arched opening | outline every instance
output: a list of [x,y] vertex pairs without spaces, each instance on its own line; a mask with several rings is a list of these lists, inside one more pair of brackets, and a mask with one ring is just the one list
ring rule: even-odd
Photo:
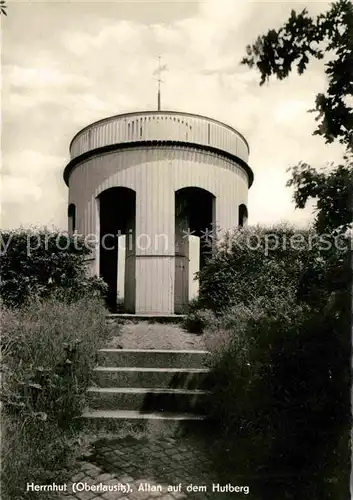
[[195,273],[199,271],[204,265],[208,256],[211,254],[213,242],[213,230],[215,223],[215,196],[210,192],[200,188],[194,187],[187,187],[176,191],[175,196],[175,274],[174,307],[175,313],[185,313],[188,309],[188,305],[190,300],[197,297],[198,293],[198,282],[195,278]]
[[238,225],[239,227],[243,227],[246,226],[248,218],[248,212],[247,208],[245,204],[240,204],[238,208]]
[[76,229],[76,208],[75,204],[71,203],[70,203],[68,207],[68,229],[69,235],[73,235]]
[[107,305],[111,311],[135,312],[135,237],[136,192],[131,189],[122,187],[114,187],[102,192],[99,196],[100,247],[99,252],[99,269],[100,275],[108,285]]

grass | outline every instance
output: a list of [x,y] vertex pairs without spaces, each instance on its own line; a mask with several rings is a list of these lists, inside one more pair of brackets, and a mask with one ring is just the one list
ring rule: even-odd
[[99,299],[83,298],[75,303],[68,305],[55,300],[35,300],[25,307],[15,310],[4,310],[2,317],[2,336],[1,340],[2,358],[2,498],[17,500],[24,498],[41,498],[38,492],[25,494],[26,483],[46,484],[56,481],[62,483],[72,470],[74,466],[76,455],[80,453],[80,415],[86,404],[86,390],[90,382],[91,371],[96,362],[96,351],[107,343],[108,332],[105,321],[105,309]]
[[303,498],[346,498],[349,472],[345,463],[349,463],[348,440],[349,405],[346,401],[345,393],[348,389],[348,354],[345,350],[340,318],[329,312],[321,313],[311,310],[306,306],[283,301],[280,306],[270,301],[256,301],[250,308],[242,305],[233,308],[208,327],[205,333],[205,344],[212,354],[211,363],[213,390],[209,403],[209,413],[221,431],[220,446],[229,447],[232,467],[246,474],[257,473],[268,479],[268,486],[278,480],[282,497],[270,493],[271,498],[284,498],[283,490],[292,495],[294,483]]

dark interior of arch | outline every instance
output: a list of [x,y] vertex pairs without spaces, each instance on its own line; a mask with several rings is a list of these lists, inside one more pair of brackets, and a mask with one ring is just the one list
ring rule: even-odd
[[117,309],[117,291],[118,281],[117,277],[118,271],[118,235],[128,234],[134,231],[136,208],[136,194],[133,190],[122,187],[115,187],[107,190],[100,194],[99,199],[100,241],[100,260],[99,265],[100,275],[108,285],[107,302],[108,308],[114,313]]
[[68,216],[69,232],[70,234],[74,233],[74,232],[76,228],[76,207],[74,203],[70,203],[68,207]]
[[188,272],[189,252],[187,235],[191,234],[200,238],[200,270],[204,266],[207,258],[211,252],[213,223],[215,219],[215,198],[213,194],[203,189],[195,187],[186,187],[175,192],[175,212],[176,238],[175,245],[176,249],[175,272],[175,313],[181,313],[186,312],[188,307],[188,291],[189,283]]
[[238,225],[243,228],[246,223],[248,218],[248,212],[247,208],[245,204],[240,204],[238,208]]

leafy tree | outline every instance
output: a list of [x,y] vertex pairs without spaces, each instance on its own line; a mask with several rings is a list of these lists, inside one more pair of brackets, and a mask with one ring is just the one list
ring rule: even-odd
[[304,208],[310,198],[317,198],[315,229],[320,233],[331,232],[341,226],[347,229],[352,220],[352,181],[353,163],[347,158],[346,163],[339,164],[334,170],[324,171],[317,171],[309,165],[302,162],[291,169],[292,178],[288,181],[287,186],[294,187],[294,200],[297,208]]
[[242,63],[251,67],[256,66],[261,75],[261,86],[272,74],[281,80],[287,77],[295,64],[299,74],[304,73],[311,58],[322,59],[326,56],[331,59],[326,63],[325,73],[328,79],[328,87],[325,94],[317,93],[314,110],[317,114],[318,127],[314,133],[323,136],[327,142],[332,142],[337,139],[348,147],[353,149],[353,110],[349,100],[353,94],[353,3],[349,0],[340,0],[332,5],[328,12],[318,15],[315,20],[310,17],[306,9],[298,14],[293,10],[287,22],[277,31],[272,29],[265,35],[259,36],[253,45],[247,46],[247,57],[243,58]]
[[315,218],[314,227],[318,234],[325,235],[327,241],[330,245],[310,254],[303,273],[298,290],[298,297],[312,304],[325,304],[332,293],[337,293],[342,296],[350,292],[351,277],[349,251],[352,240],[347,232],[350,228],[352,223],[353,179],[353,163],[347,155],[344,162],[334,169],[324,170],[316,170],[306,163],[302,162],[291,169],[292,176],[286,185],[294,188],[294,200],[297,208],[304,208],[310,198],[316,199]]
[[[303,161],[291,169],[291,177],[287,185],[294,188],[294,201],[297,208],[304,208],[310,198],[317,200],[316,209],[315,229],[320,233],[330,233],[332,242],[339,232],[344,233],[352,222],[353,184],[353,110],[349,100],[353,95],[353,3],[348,0],[338,0],[327,12],[312,19],[305,8],[299,15],[293,10],[287,22],[278,30],[269,30],[267,34],[258,37],[254,44],[247,47],[247,56],[241,62],[251,67],[256,66],[261,76],[261,85],[273,75],[280,79],[286,78],[296,64],[299,75],[305,71],[310,59],[319,59],[328,58],[325,71],[328,79],[328,86],[326,94],[319,93],[316,97],[315,109],[319,125],[313,134],[322,135],[326,142],[337,140],[346,146],[347,152],[341,164],[327,171],[315,169]],[[332,279],[333,274],[342,274],[342,268],[348,266],[347,253],[327,251],[320,254],[320,263],[316,257],[308,261],[307,272],[303,273],[302,290],[306,298],[313,293],[312,286],[317,287],[316,293],[324,290]],[[336,280],[335,287],[347,289],[347,280]],[[347,272],[346,278],[351,275]]]
[[[353,146],[353,3],[349,0],[340,0],[330,6],[330,10],[312,19],[305,8],[299,15],[293,11],[287,22],[278,30],[269,30],[267,34],[258,37],[254,44],[247,47],[247,55],[241,62],[251,67],[255,66],[261,75],[260,86],[273,75],[281,80],[286,78],[296,66],[299,75],[305,71],[310,60],[326,58],[325,71],[328,81],[327,91],[316,95],[315,108],[311,111],[317,113],[318,128],[313,133],[323,137],[327,144],[337,140],[346,147],[347,154],[339,165],[327,170],[316,170],[303,161],[291,169],[291,178],[286,185],[294,187],[294,201],[297,208],[304,208],[310,198],[317,200],[314,226],[317,234],[326,235],[331,244],[328,250],[317,252],[316,246],[306,262],[298,288],[298,299],[315,306],[308,318],[310,328],[299,328],[295,333],[311,366],[320,372],[320,376],[328,378],[332,391],[330,396],[316,387],[311,387],[311,397],[305,396],[314,407],[308,408],[318,421],[324,418],[329,424],[323,432],[329,446],[319,459],[323,462],[335,453],[341,463],[349,463],[350,406],[349,401],[351,344],[350,330],[351,322],[351,261],[349,239],[345,237],[348,226],[352,224]],[[284,390],[291,392],[298,377],[291,379],[287,355],[294,363],[293,367],[301,364],[301,353],[286,341],[283,345],[285,355],[279,366],[277,382],[285,381]],[[325,366],[321,367],[320,339],[325,335]],[[342,481],[348,483],[349,467],[336,472]],[[296,399],[291,397],[289,401],[289,410],[298,408]],[[340,248],[332,244],[337,236],[342,238]],[[320,394],[324,404],[316,407],[314,399],[320,400]],[[310,336],[315,337],[314,350],[310,346]],[[312,301],[313,297],[325,297],[323,301]],[[334,417],[332,411],[334,399],[337,411]],[[312,462],[318,460],[308,451]],[[321,316],[323,320],[321,326],[317,320]],[[309,425],[313,432],[318,426]],[[298,412],[301,418],[305,414]]]

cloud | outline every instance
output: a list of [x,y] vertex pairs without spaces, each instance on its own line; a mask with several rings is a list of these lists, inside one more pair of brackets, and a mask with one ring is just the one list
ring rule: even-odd
[[[62,205],[66,190],[61,188],[61,171],[65,158],[46,155],[30,150],[23,151],[6,154],[2,157],[1,186],[0,190],[2,214],[2,227],[18,227],[22,225],[26,226],[34,224],[45,224],[51,222],[62,225],[66,217],[66,213],[58,217],[62,209]],[[57,210],[60,205],[60,211]]]
[[60,88],[74,86],[86,87],[90,85],[90,81],[85,76],[69,73],[69,74],[61,72],[58,68],[42,67],[23,67],[16,65],[6,65],[3,67],[4,75],[4,79],[7,85],[14,87],[35,88]]
[[2,204],[12,203],[16,200],[20,199],[22,203],[26,203],[30,200],[34,201],[38,201],[40,199],[42,192],[35,179],[29,179],[15,175],[7,175],[5,174],[2,179],[1,188],[1,196]]
[[82,32],[76,32],[68,31],[62,35],[62,40],[64,47],[76,55],[81,56],[94,51],[98,51],[108,46],[113,44],[118,53],[134,53],[138,49],[143,49],[143,41],[148,33],[148,27],[133,22],[123,20],[101,28],[97,33],[89,34]]
[[273,118],[275,122],[280,123],[293,123],[293,121],[301,117],[309,108],[312,104],[309,100],[293,99],[286,99],[278,104],[273,111]]
[[[286,19],[292,8],[300,9],[306,6],[293,2],[275,2],[267,3],[242,0],[206,0],[198,4],[198,12],[191,14],[186,4],[180,3],[177,18],[174,9],[161,9],[159,2],[149,4],[149,19],[154,17],[159,21],[141,22],[140,4],[129,5],[129,16],[116,16],[114,3],[105,3],[101,10],[69,2],[60,4],[60,19],[44,4],[36,4],[36,14],[45,13],[45,47],[38,48],[38,30],[27,20],[29,9],[17,5],[18,16],[12,28],[16,36],[6,34],[12,24],[6,23],[5,35],[10,42],[4,45],[3,90],[3,139],[5,199],[2,204],[8,207],[5,224],[16,225],[19,220],[37,224],[53,220],[66,225],[66,190],[61,175],[67,159],[69,142],[75,133],[90,122],[115,114],[144,109],[156,109],[156,85],[154,72],[158,62],[157,56],[162,54],[162,64],[168,64],[168,71],[163,73],[162,108],[200,113],[224,121],[243,132],[250,144],[250,164],[255,173],[255,182],[249,193],[250,223],[275,221],[285,217],[297,223],[310,219],[311,209],[295,212],[291,192],[285,185],[288,175],[285,169],[303,159],[316,166],[341,157],[342,149],[339,145],[325,146],[322,139],[311,135],[316,127],[315,115],[306,112],[313,106],[316,93],[324,91],[326,84],[322,62],[311,63],[303,77],[294,73],[285,81],[274,81],[259,87],[259,74],[239,64],[247,46],[262,32],[279,25]],[[20,50],[21,36],[15,28],[21,23],[26,26],[26,51]],[[329,2],[308,5],[311,11],[325,10]],[[62,20],[65,15],[70,20],[66,25]],[[173,10],[175,18],[167,16]]]

